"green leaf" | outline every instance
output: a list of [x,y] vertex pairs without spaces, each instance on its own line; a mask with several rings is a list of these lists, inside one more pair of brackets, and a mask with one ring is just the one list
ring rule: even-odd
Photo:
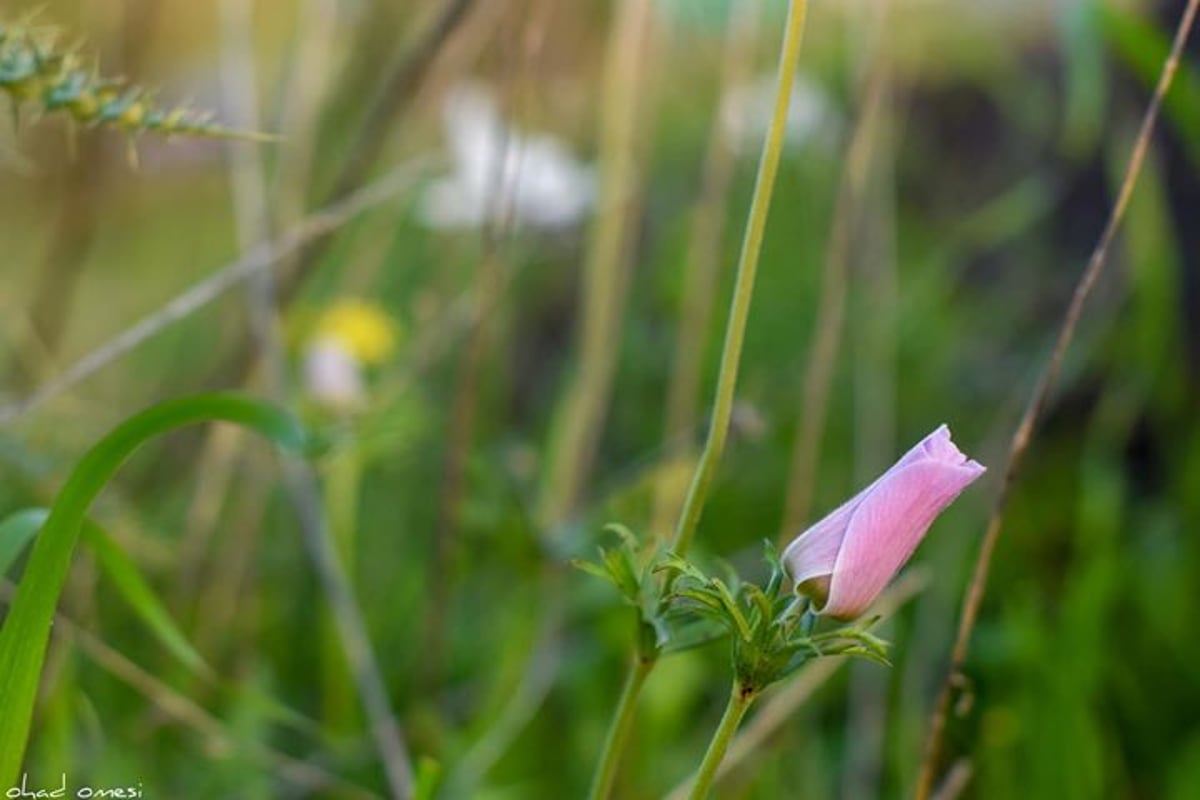
[[88,508],[119,467],[140,445],[159,435],[184,426],[209,421],[227,421],[248,427],[281,446],[296,451],[305,451],[311,440],[295,418],[269,404],[239,394],[213,393],[168,401],[151,407],[131,417],[108,434],[79,460],[59,493],[36,541],[0,634],[0,722],[0,786],[15,785],[26,746],[54,611],[69,569],[74,551]]
[[633,565],[628,552],[624,548],[603,550],[601,554],[614,583],[623,596],[636,603],[640,593],[640,585],[636,570]]
[[700,647],[725,638],[730,634],[726,626],[715,626],[702,619],[684,625],[670,635],[662,649],[663,654],[682,652]]
[[432,800],[436,797],[437,791],[443,775],[443,770],[440,763],[429,757],[425,756],[420,759],[417,765],[417,772],[414,783],[413,800]]
[[708,577],[690,562],[674,553],[668,551],[654,566],[652,570],[655,573],[664,572],[693,579],[701,583],[707,583]]
[[743,641],[750,643],[753,639],[753,630],[733,596],[726,585],[718,579],[713,579],[711,582],[717,595]]
[[1061,139],[1067,155],[1083,159],[1094,150],[1096,142],[1103,129],[1106,101],[1106,76],[1103,39],[1099,32],[1099,3],[1090,2],[1060,4],[1059,19],[1060,48],[1063,55],[1064,106],[1061,125]]
[[568,562],[571,566],[593,576],[604,580],[609,583],[614,583],[613,577],[607,569],[584,559],[572,559]]
[[628,527],[620,523],[611,522],[603,525],[603,531],[614,533],[621,539],[621,544],[635,553],[638,545],[637,538]]
[[[183,634],[149,585],[142,576],[137,566],[98,524],[85,519],[82,530],[83,537],[95,554],[100,568],[113,583],[118,592],[169,652],[194,673],[210,676],[213,672]],[[13,513],[0,524],[0,573],[14,559],[21,546],[32,540],[50,513],[46,509],[33,508]]]
[[100,526],[87,519],[83,528],[83,538],[92,549],[102,570],[132,609],[168,651],[193,673],[212,677],[213,671],[193,647],[142,575],[137,566]]
[[690,600],[702,608],[711,610],[722,619],[726,619],[726,615],[724,605],[714,593],[705,589],[693,588],[685,588],[674,591],[672,597]]
[[767,538],[764,542],[764,557],[770,568],[770,578],[765,593],[768,597],[773,598],[778,596],[787,572],[782,563],[781,556],[775,544]]

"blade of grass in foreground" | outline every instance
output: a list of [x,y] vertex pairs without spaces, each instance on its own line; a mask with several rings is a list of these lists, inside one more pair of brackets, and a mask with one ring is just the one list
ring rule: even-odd
[[[102,527],[86,518],[80,531],[84,540],[92,550],[102,571],[113,584],[116,590],[167,651],[193,673],[212,678],[213,672],[176,624],[164,605],[141,573],[136,564]],[[12,513],[0,523],[0,575],[4,574],[24,548],[43,526],[50,513],[48,509],[32,508]]]
[[78,462],[55,501],[37,539],[0,635],[0,714],[0,786],[14,785],[23,759],[52,619],[89,506],[119,467],[143,442],[177,428],[205,421],[228,421],[250,428],[284,448],[301,451],[310,440],[296,419],[269,404],[239,395],[215,393],[167,401],[136,414],[109,433]]

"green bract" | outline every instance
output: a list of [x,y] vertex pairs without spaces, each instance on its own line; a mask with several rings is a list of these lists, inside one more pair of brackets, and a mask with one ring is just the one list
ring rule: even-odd
[[787,592],[780,592],[786,581],[786,574],[772,545],[768,543],[765,550],[772,571],[765,587],[743,582],[732,572],[728,582],[707,575],[690,562],[671,554],[655,568],[668,575],[666,602],[683,613],[689,613],[716,623],[731,635],[734,672],[739,684],[756,692],[789,675],[812,658],[824,655],[859,655],[886,665],[886,643],[865,631],[870,624],[842,627],[826,632],[813,633],[815,617],[804,608],[804,603]]

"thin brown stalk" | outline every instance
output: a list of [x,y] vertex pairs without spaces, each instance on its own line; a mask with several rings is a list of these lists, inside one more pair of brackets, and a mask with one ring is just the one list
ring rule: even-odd
[[221,721],[183,695],[178,693],[93,635],[56,616],[56,626],[77,642],[83,652],[105,670],[153,702],[162,712],[202,735],[210,744],[210,750],[228,755],[237,752],[246,752],[252,759],[276,771],[285,780],[300,788],[310,791],[334,789],[350,797],[375,799],[378,795],[303,760],[297,759],[264,746],[255,744],[250,746],[228,733]]
[[[193,593],[209,540],[243,452],[244,432],[224,426],[207,431],[197,473],[197,484],[187,516],[187,525],[181,546],[183,573],[178,585],[180,599]],[[220,32],[220,75],[222,92],[234,127],[243,130],[263,130],[251,28],[252,3],[224,0],[218,4]],[[244,142],[229,142],[229,175],[237,243],[244,253],[256,242],[267,238],[270,226],[265,167],[258,147]],[[265,270],[248,279],[247,309],[259,351],[271,346],[274,323],[272,275]],[[237,577],[243,572],[236,563],[225,563],[205,589],[206,595],[237,598]],[[205,615],[198,621],[198,630],[211,633],[224,629],[227,619],[211,619],[211,612],[219,607],[206,602],[196,605]],[[245,541],[238,539],[239,553],[245,549]]]
[[972,765],[966,758],[957,761],[950,769],[941,784],[933,795],[931,800],[956,800],[963,795],[973,776],[974,772]]
[[[364,121],[347,150],[348,155],[336,175],[327,202],[335,202],[348,196],[361,185],[382,151],[396,119],[408,108],[431,68],[440,50],[466,17],[476,0],[446,0],[431,23],[401,55],[394,66],[377,88]],[[295,295],[320,260],[329,242],[328,238],[322,237],[312,241],[298,257],[293,269],[280,276],[278,290],[280,304],[285,307]]]
[[[37,282],[30,308],[31,335],[36,338],[38,359],[25,370],[25,378],[40,378],[46,362],[53,360],[58,353],[67,328],[77,286],[87,262],[87,257],[98,232],[112,164],[103,137],[87,135],[79,141],[70,166],[55,190],[58,212],[45,257],[36,272]],[[107,26],[114,34],[119,29],[118,61],[120,69],[128,73],[137,73],[144,59],[147,43],[154,41],[153,30],[162,4],[145,0],[131,0],[125,3],[115,23]],[[25,386],[34,382],[26,379]]]
[[413,797],[414,779],[406,738],[393,711],[388,689],[374,651],[367,628],[348,578],[338,556],[320,501],[315,477],[308,465],[296,459],[284,459],[285,487],[299,520],[302,537],[341,639],[347,662],[359,692],[360,702],[367,720],[371,737],[379,753],[392,797],[401,800]]
[[1010,444],[1008,459],[992,509],[971,580],[966,589],[960,621],[951,656],[949,671],[942,685],[934,710],[916,790],[917,800],[928,800],[933,789],[954,687],[963,678],[962,672],[986,587],[991,560],[997,544],[1008,499],[1038,423],[1059,376],[1066,353],[1075,334],[1085,303],[1104,271],[1110,248],[1126,212],[1151,142],[1165,96],[1173,81],[1186,43],[1194,24],[1200,0],[1189,0],[1175,33],[1171,50],[1164,64],[1152,98],[1145,112],[1114,204],[1107,222],[1073,294],[1060,326],[1053,350],[1040,375]]
[[362,213],[409,191],[431,160],[420,157],[400,166],[382,178],[343,200],[309,216],[275,240],[261,242],[230,263],[189,288],[149,315],[130,326],[71,365],[24,398],[0,409],[0,424],[7,423],[40,407],[221,296],[230,290],[316,239],[327,235]]
[[538,513],[539,520],[548,530],[557,527],[573,513],[593,461],[609,404],[621,336],[620,323],[624,310],[640,189],[638,150],[646,125],[647,95],[653,4],[647,0],[624,0],[617,4],[605,70],[600,149],[601,173],[598,209],[591,236],[580,292],[579,357],[573,380],[564,398],[562,421],[551,445],[547,481]]
[[[357,689],[392,797],[402,800],[412,797],[414,781],[406,740],[393,709],[348,573],[336,549],[311,466],[294,456],[284,456],[284,482],[299,520],[304,542],[319,578],[333,626],[340,636],[351,678]],[[239,0],[221,0],[223,74],[226,91],[239,115],[238,124],[253,124],[257,116],[250,5]],[[248,308],[261,374],[269,394],[282,401],[286,371],[282,346],[277,330],[277,292],[272,270],[263,270],[249,279]],[[269,226],[266,172],[259,152],[246,145],[236,146],[231,160],[233,196],[238,240],[244,250],[263,237]],[[345,685],[340,670],[331,676],[332,684]]]
[[279,125],[286,136],[277,146],[279,151],[279,165],[273,189],[276,209],[274,224],[290,224],[303,216],[316,156],[316,136],[322,102],[328,95],[335,68],[335,46],[338,36],[338,0],[301,0],[297,7],[296,21],[289,54],[288,81],[281,91]]
[[[303,0],[297,12],[296,29],[287,73],[289,78],[281,91],[279,128],[287,136],[274,146],[280,157],[274,185],[267,192],[273,196],[274,214],[269,217],[260,203],[245,224],[264,226],[261,236],[295,223],[303,214],[312,166],[318,110],[332,71],[332,51],[336,32],[337,0]],[[181,597],[190,595],[195,590],[195,581],[234,473],[243,439],[242,432],[231,426],[215,426],[209,430],[196,473],[196,486],[189,509],[181,546],[183,570],[178,590]],[[253,65],[244,42],[222,62],[229,68],[225,85],[244,130],[262,130],[258,115],[258,104],[239,77],[240,68],[252,75]],[[261,165],[250,164],[246,170],[235,167],[235,174],[257,174],[262,189],[252,186],[240,195],[263,194]],[[269,276],[252,295],[260,295],[271,287]],[[234,150],[235,157],[245,160],[245,147]],[[280,269],[287,271],[290,259],[283,259]],[[251,303],[252,318],[261,319]],[[256,224],[253,216],[263,217]],[[261,340],[261,321],[257,326]]]
[[815,329],[806,362],[799,426],[795,436],[785,498],[785,508],[779,539],[782,544],[794,537],[808,521],[828,404],[841,343],[845,311],[850,253],[860,219],[864,191],[886,96],[888,61],[877,52],[872,61],[864,94],[864,105],[847,150],[846,163],[838,191],[831,231],[823,268]]
[[270,496],[270,487],[253,477],[268,469],[265,453],[247,453],[241,464],[228,470],[230,477],[238,477],[239,495],[222,527],[224,533],[223,540],[206,565],[202,592],[193,605],[197,609],[193,635],[197,650],[206,653],[213,652],[230,638],[230,632],[245,631],[250,627],[245,617],[245,594],[263,532],[263,519]]
[[[480,398],[483,366],[489,349],[494,317],[503,288],[505,268],[503,247],[513,231],[516,194],[524,164],[518,163],[517,173],[506,178],[504,166],[510,162],[514,141],[507,134],[499,148],[500,154],[489,178],[489,210],[481,235],[481,254],[475,280],[475,306],[460,361],[451,406],[437,521],[434,531],[433,556],[430,572],[431,589],[425,626],[423,670],[426,681],[432,688],[442,680],[451,600],[457,583],[453,568],[459,547],[462,503],[467,466],[474,438]],[[512,96],[515,76],[511,43],[521,31],[501,29],[503,88],[504,96]],[[533,74],[530,54],[526,53],[521,69],[528,78]],[[529,28],[537,29],[546,22],[535,18]],[[519,18],[502,19],[501,25],[512,26]]]
[[201,577],[202,566],[227,497],[236,468],[242,454],[243,436],[235,426],[214,426],[205,435],[196,470],[196,485],[185,516],[184,531],[178,546],[180,564],[182,571],[174,589],[176,605],[182,605],[186,598],[193,596]]
[[[664,455],[667,463],[690,452],[694,446],[692,440],[698,425],[702,371],[705,342],[713,314],[726,225],[726,200],[735,172],[736,156],[719,107],[713,117],[702,173],[700,190],[693,213],[682,302],[676,335],[676,353],[667,394]],[[759,0],[747,0],[731,7],[731,20],[724,43],[719,96],[723,97],[748,75],[753,60],[760,13]],[[651,530],[663,534],[669,530],[682,502],[673,476],[664,475],[657,483]]]

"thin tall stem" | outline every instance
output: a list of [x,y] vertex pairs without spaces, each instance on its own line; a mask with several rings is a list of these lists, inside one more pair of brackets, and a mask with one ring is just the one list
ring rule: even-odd
[[772,121],[766,135],[737,272],[730,314],[723,348],[711,422],[706,442],[675,531],[673,549],[682,556],[689,549],[725,446],[732,409],[743,342],[764,235],[787,127],[787,117],[808,8],[807,0],[791,0],[779,62],[777,93]]
[[[713,119],[690,231],[674,357],[667,395],[664,435],[664,452],[669,464],[685,456],[689,465],[694,457],[693,439],[700,411],[704,353],[715,307],[723,243],[725,239],[728,195],[736,170],[736,154],[728,127],[723,125],[719,108]],[[744,0],[739,4],[731,4],[720,80],[722,97],[744,80],[751,69],[761,14],[761,0]],[[657,536],[665,536],[680,511],[682,497],[672,469],[658,481],[650,530]]]
[[[355,681],[392,798],[406,800],[412,796],[414,781],[406,740],[391,706],[391,701],[345,566],[353,550],[352,530],[346,531],[345,558],[341,557],[322,504],[319,488],[311,468],[298,458],[284,456],[284,482],[298,516],[305,544],[327,601],[331,628],[339,633],[348,673],[339,666],[325,672],[327,687],[341,693],[349,680]],[[225,49],[223,59],[228,94],[237,102],[239,116],[250,121],[256,117],[258,101],[254,81],[244,77],[253,74],[251,4],[225,0],[220,5]],[[273,274],[265,270],[250,278],[250,313],[260,368],[268,394],[283,395],[286,371],[282,346],[276,327],[279,296]],[[265,169],[259,152],[244,147],[235,149],[232,174],[239,243],[244,251],[264,235],[269,222],[268,191]],[[243,76],[241,81],[235,80],[235,72]]]
[[1165,96],[1172,83],[1200,4],[1200,0],[1189,0],[1177,28],[1171,50],[1164,64],[1152,98],[1145,112],[1114,204],[1105,227],[1081,276],[1061,323],[1053,351],[1043,369],[1011,441],[1007,465],[987,525],[971,581],[967,587],[959,626],[952,652],[950,668],[941,688],[932,718],[916,791],[917,800],[927,800],[933,792],[941,746],[954,687],[960,682],[971,638],[985,591],[991,561],[999,536],[1007,501],[1039,420],[1059,375],[1067,350],[1073,339],[1084,305],[1102,274],[1111,244],[1122,222],[1146,156]]
[[620,755],[631,731],[640,692],[656,661],[638,657],[627,675],[618,706],[617,713],[612,720],[607,734],[602,757],[598,765],[589,794],[589,800],[602,800],[610,795],[616,775]]
[[[730,317],[727,328],[710,431],[679,521],[673,543],[675,551],[683,555],[690,545],[717,465],[723,451],[731,413],[737,374],[757,266],[774,186],[785,137],[787,116],[807,13],[807,0],[791,0],[780,56],[777,95],[771,125],[766,135],[737,273]],[[635,682],[631,674],[625,684],[634,688],[622,694],[614,717],[619,721],[630,716],[636,707],[643,679]],[[609,736],[599,761],[600,769],[616,769],[627,736]],[[647,659],[648,663],[636,662],[631,670],[652,670],[656,659]],[[592,800],[604,799],[608,794],[593,791]],[[614,721],[612,730],[619,730],[619,722]]]
[[740,681],[735,681],[726,708],[702,762],[689,795],[689,800],[704,800],[708,795],[715,777],[732,739],[742,719],[757,696],[757,692],[751,687],[743,685]]
[[581,288],[578,367],[565,397],[560,424],[554,429],[548,461],[547,480],[539,509],[538,519],[549,531],[558,528],[574,511],[592,464],[609,405],[618,357],[640,186],[638,148],[646,128],[648,53],[651,42],[654,5],[647,0],[626,0],[618,4],[605,67],[600,150],[601,173],[597,216],[591,233]]

